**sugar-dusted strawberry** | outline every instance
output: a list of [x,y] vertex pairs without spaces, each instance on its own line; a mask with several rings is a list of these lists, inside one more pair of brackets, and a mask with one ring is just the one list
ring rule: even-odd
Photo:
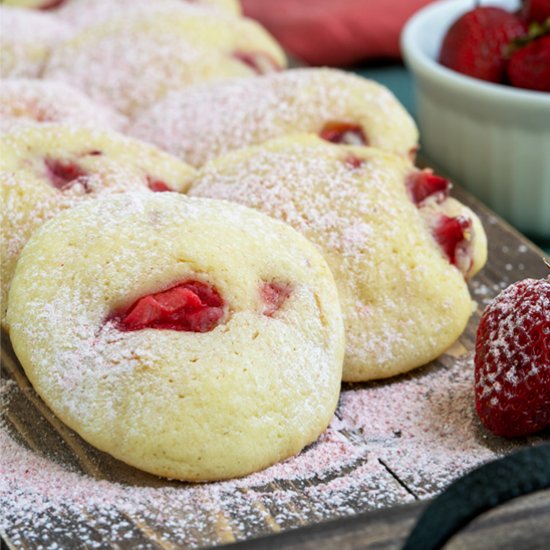
[[224,313],[223,300],[215,288],[202,282],[196,281],[186,281],[163,291],[141,297],[122,313],[114,316],[115,324],[120,331],[133,331],[147,328],[175,330],[179,331],[206,332],[215,328],[221,320]]
[[544,23],[550,16],[550,0],[524,0],[521,9],[521,14],[528,23],[535,21],[539,23]]
[[507,73],[509,81],[512,86],[527,89],[550,92],[550,34],[545,34],[534,39],[523,46],[515,50],[510,57],[507,68]]
[[550,280],[527,279],[513,284],[500,293],[484,311],[477,332],[475,358],[475,391],[477,412],[484,425],[494,434],[509,437],[525,435],[539,431],[550,425]]
[[526,33],[527,29],[526,23],[516,15],[496,7],[477,7],[460,17],[450,28],[444,38],[440,53],[440,62],[445,66],[463,74],[483,80],[498,83],[504,82],[506,65],[505,50],[511,40]]

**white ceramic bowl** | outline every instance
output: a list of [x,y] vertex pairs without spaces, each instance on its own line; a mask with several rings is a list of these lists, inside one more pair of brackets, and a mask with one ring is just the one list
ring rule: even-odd
[[[401,43],[405,60],[416,81],[417,116],[421,132],[421,141],[425,155],[445,169],[450,176],[477,195],[480,199],[522,231],[538,237],[550,237],[550,93],[530,91],[484,82],[458,73],[441,66],[437,60],[442,39],[448,28],[460,15],[473,7],[474,0],[447,0],[428,5],[409,20],[402,34]],[[482,3],[515,10],[519,3],[515,0],[502,0]]]

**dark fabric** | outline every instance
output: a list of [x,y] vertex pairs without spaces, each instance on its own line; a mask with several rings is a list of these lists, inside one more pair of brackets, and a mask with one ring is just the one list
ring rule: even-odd
[[441,548],[449,538],[482,513],[505,502],[526,494],[550,488],[550,444],[545,443],[536,447],[528,448],[484,465],[451,484],[444,492],[433,500],[420,518],[402,550],[433,550]]

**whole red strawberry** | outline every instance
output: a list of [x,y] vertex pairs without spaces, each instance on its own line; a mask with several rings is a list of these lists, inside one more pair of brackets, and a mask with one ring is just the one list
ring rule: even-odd
[[460,17],[450,28],[444,38],[441,49],[439,60],[444,66],[464,74],[487,81],[499,83],[504,82],[506,69],[505,50],[511,40],[526,33],[527,25],[516,15],[496,7],[477,7]]
[[524,46],[516,50],[510,57],[507,68],[507,73],[510,84],[516,87],[534,90],[550,92],[550,34],[547,34],[535,39]]
[[500,293],[484,311],[477,332],[475,356],[475,391],[477,412],[484,425],[496,435],[513,437],[537,432],[550,425],[550,280],[527,279],[513,284]]
[[550,17],[550,0],[524,0],[521,11],[521,14],[525,19],[528,23],[535,21],[542,24]]

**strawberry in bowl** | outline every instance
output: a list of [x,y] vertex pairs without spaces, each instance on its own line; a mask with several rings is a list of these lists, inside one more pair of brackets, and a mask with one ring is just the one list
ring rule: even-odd
[[550,0],[526,0],[519,11],[508,11],[504,8],[493,6],[477,6],[458,17],[450,27],[443,38],[439,55],[439,62],[444,66],[465,75],[482,80],[499,84],[508,84],[515,87],[550,92]]

